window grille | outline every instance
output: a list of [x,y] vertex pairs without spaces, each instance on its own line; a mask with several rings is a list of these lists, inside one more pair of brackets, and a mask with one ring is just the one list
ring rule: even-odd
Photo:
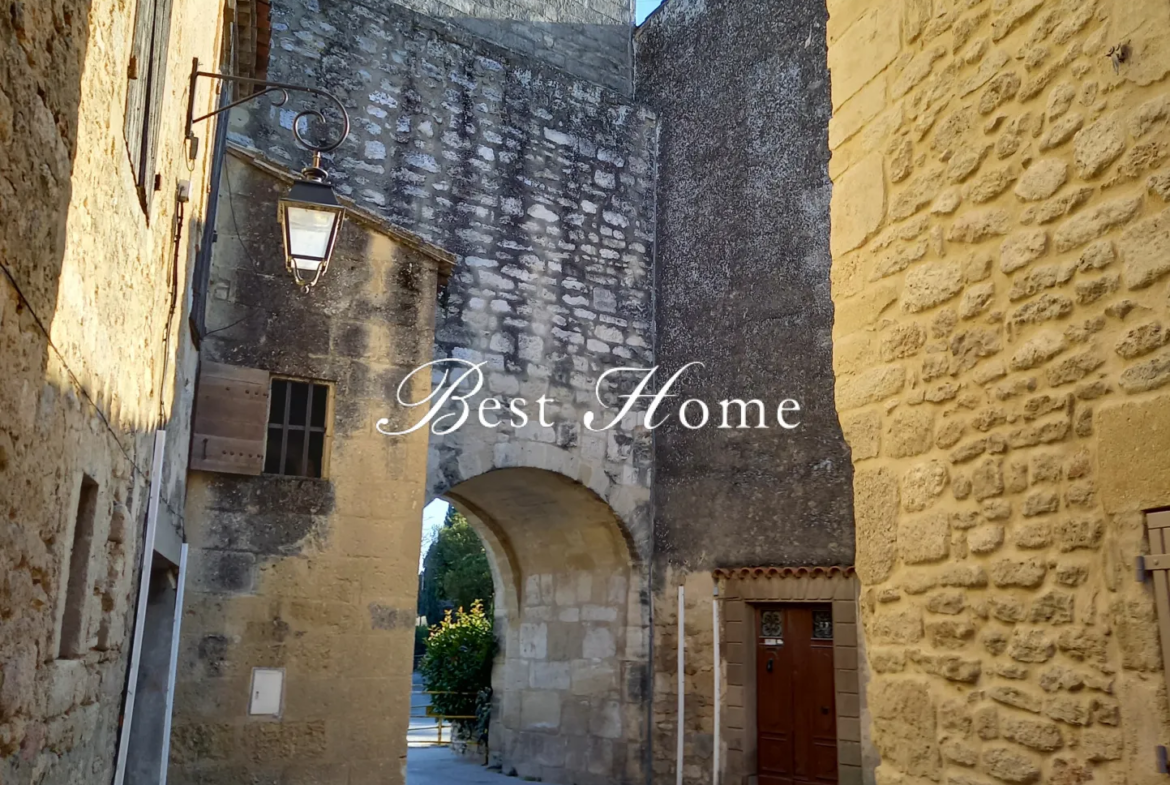
[[268,474],[322,478],[326,442],[329,387],[325,384],[277,378],[272,380],[264,470]]

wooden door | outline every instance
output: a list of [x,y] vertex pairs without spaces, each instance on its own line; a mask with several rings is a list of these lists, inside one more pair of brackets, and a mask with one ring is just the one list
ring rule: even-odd
[[756,658],[758,785],[790,785],[837,782],[837,750],[831,605],[776,605],[758,607],[756,614]]

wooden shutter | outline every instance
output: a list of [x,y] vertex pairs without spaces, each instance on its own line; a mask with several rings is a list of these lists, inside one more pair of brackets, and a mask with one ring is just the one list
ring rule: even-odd
[[138,0],[132,39],[131,58],[127,66],[128,85],[124,129],[124,133],[135,182],[140,185],[142,181],[142,150],[147,112],[151,48],[155,6],[155,0]]
[[[1151,554],[1138,557],[1138,576],[1141,581],[1152,577],[1156,613],[1163,663],[1163,677],[1170,690],[1170,574],[1170,510],[1145,512],[1146,526]],[[1155,758],[1158,771],[1163,774],[1170,773],[1170,763],[1166,746],[1159,745],[1155,749]]]
[[151,2],[154,6],[150,56],[150,77],[146,101],[145,132],[143,143],[143,170],[139,180],[148,198],[154,186],[158,141],[166,82],[171,20],[172,0],[142,0]]
[[1146,523],[1151,554],[1142,558],[1141,573],[1152,573],[1155,601],[1164,666],[1165,676],[1170,687],[1170,577],[1167,572],[1170,568],[1170,511],[1146,512]]
[[128,65],[128,86],[124,133],[134,177],[146,207],[153,185],[158,133],[165,86],[171,21],[172,0],[139,0],[136,12],[130,61]]
[[263,471],[269,406],[269,372],[209,362],[202,362],[196,395],[190,464],[190,469],[240,474],[259,475]]

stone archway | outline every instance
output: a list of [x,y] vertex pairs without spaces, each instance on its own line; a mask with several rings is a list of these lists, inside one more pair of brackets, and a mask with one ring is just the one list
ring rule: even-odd
[[486,545],[496,584],[496,622],[501,648],[493,673],[493,713],[490,732],[492,758],[506,772],[554,783],[612,783],[642,780],[646,720],[648,611],[642,564],[632,547],[626,527],[608,504],[580,482],[548,469],[500,468],[461,481],[442,494],[471,520]]

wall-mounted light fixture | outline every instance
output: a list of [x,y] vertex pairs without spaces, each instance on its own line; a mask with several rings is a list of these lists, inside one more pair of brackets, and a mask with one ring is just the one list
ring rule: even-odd
[[[192,130],[194,124],[225,112],[237,106],[268,94],[277,94],[276,107],[287,103],[289,91],[306,93],[324,98],[332,103],[340,114],[342,125],[340,136],[334,141],[315,143],[305,138],[300,131],[300,121],[313,118],[325,125],[330,122],[321,111],[313,109],[301,111],[292,120],[292,131],[297,144],[313,153],[312,165],[302,170],[301,177],[279,202],[278,217],[283,230],[286,269],[305,292],[318,283],[326,271],[345,215],[345,209],[338,201],[330,184],[328,174],[321,166],[321,154],[335,149],[345,141],[350,131],[350,119],[343,105],[333,94],[316,88],[200,71],[197,58],[193,64],[190,80],[186,135],[192,160],[197,156],[199,141]],[[261,87],[264,88],[198,117],[194,116],[196,85],[199,77]]]
[[340,205],[328,181],[328,174],[316,164],[319,158],[315,157],[315,165],[302,171],[302,177],[279,202],[279,217],[283,230],[287,268],[298,285],[305,287],[315,285],[327,268],[344,216],[345,208]]

